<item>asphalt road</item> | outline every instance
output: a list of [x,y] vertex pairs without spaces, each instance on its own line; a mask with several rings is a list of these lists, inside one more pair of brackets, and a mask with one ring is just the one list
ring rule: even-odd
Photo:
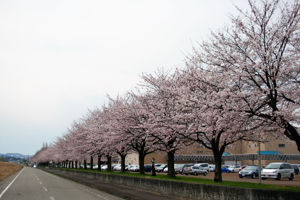
[[95,179],[91,179],[80,176],[76,176],[65,173],[59,171],[54,168],[50,169],[45,169],[42,169],[49,172],[63,177],[77,182],[82,184],[108,193],[114,195],[121,197],[125,199],[134,200],[184,200],[184,198],[179,198],[172,196],[168,196],[160,194],[142,190],[115,184],[107,183],[109,182],[100,181]]
[[122,199],[122,198],[109,194],[93,189],[57,176],[48,173],[38,169],[28,167],[24,167],[23,169],[0,183],[0,199],[11,200],[64,200],[80,200],[84,199],[89,200],[118,200]]

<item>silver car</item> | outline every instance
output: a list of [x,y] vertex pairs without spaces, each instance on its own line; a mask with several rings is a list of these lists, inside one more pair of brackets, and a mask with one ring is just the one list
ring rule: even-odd
[[202,168],[201,166],[192,166],[190,167],[185,168],[184,167],[183,174],[188,175],[188,174],[192,174],[196,176],[199,174],[203,174],[205,177],[208,173],[207,170]]
[[291,180],[293,180],[295,176],[294,168],[293,168],[291,164],[287,163],[269,163],[261,172],[261,177],[264,181],[267,178],[273,178],[277,180],[279,180],[282,178],[288,178]]

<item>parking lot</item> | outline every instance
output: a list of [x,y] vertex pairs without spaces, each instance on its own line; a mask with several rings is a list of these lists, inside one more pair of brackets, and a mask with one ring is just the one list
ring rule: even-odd
[[[280,180],[270,179],[262,180],[262,184],[272,184],[282,186],[291,186],[300,187],[300,175],[295,175],[295,177],[291,182],[289,179],[285,178]],[[257,183],[259,182],[259,178],[253,179],[249,177],[239,178],[238,173],[222,173],[222,179],[224,180],[240,182],[246,182]],[[194,177],[205,178],[214,180],[214,172],[210,172],[209,174],[205,176],[201,175],[196,176],[190,175],[188,176]],[[179,176],[187,176],[185,175],[176,175]]]

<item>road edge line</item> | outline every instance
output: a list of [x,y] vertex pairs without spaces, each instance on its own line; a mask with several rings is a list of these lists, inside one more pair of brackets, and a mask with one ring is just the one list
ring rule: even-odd
[[22,172],[24,169],[24,167],[21,171],[20,173],[19,171],[19,173],[8,186],[4,189],[0,195],[0,200],[1,198],[7,190],[13,183]]

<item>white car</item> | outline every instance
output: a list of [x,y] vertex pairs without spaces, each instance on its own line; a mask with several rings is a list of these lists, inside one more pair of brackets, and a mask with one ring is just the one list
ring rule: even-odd
[[161,164],[161,165],[155,168],[156,172],[163,172],[163,171],[167,166],[167,164]]
[[113,167],[113,171],[120,171],[121,169],[121,164],[117,164]]
[[168,172],[168,167],[164,168],[163,172],[166,173]]
[[98,165],[94,165],[96,166],[93,166],[93,169],[98,169]]
[[209,171],[212,172],[214,171],[215,165],[209,165]]
[[107,170],[108,169],[108,165],[102,165],[101,168],[101,170]]
[[237,165],[231,165],[231,167],[230,165],[228,169],[231,170],[232,173],[237,172],[239,172],[241,170],[241,166]]
[[129,169],[127,170],[130,171],[134,172],[139,171],[139,165],[131,165]]
[[293,167],[291,164],[287,163],[269,163],[261,172],[261,177],[264,181],[267,178],[273,178],[277,180],[279,180],[282,178],[288,178],[291,180],[293,180],[295,176],[295,172]]

